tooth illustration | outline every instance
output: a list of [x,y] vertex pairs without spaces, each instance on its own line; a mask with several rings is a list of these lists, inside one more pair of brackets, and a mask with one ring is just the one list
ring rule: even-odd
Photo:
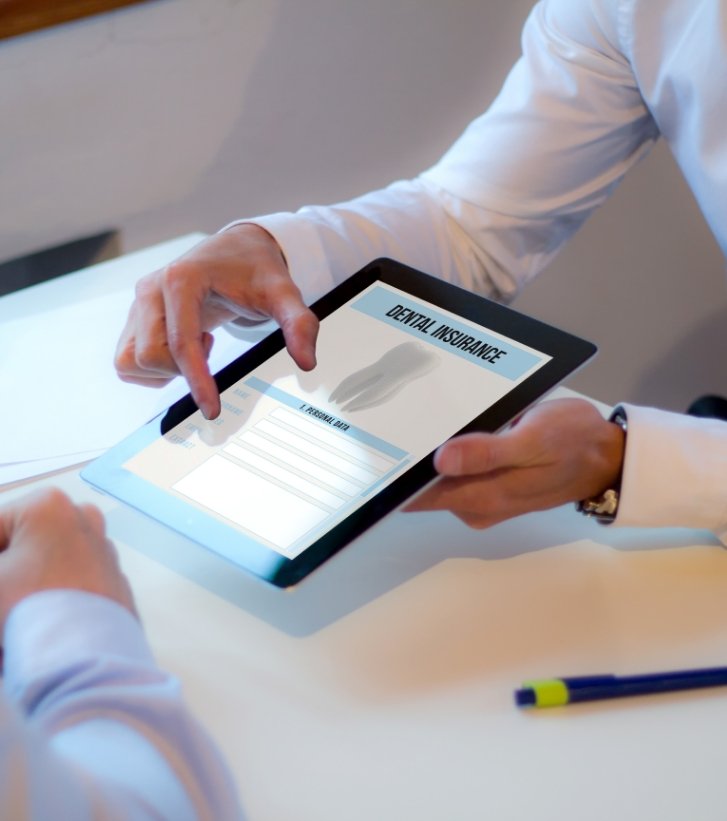
[[439,356],[428,347],[418,342],[407,342],[396,346],[384,354],[375,362],[355,372],[342,380],[330,395],[329,400],[334,403],[347,403],[342,405],[341,411],[355,411],[380,405],[392,398],[408,383],[433,370],[439,363]]

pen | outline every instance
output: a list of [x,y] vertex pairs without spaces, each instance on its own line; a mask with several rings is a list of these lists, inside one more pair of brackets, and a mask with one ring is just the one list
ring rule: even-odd
[[518,707],[529,708],[538,708],[560,706],[573,703],[670,692],[727,685],[727,666],[691,670],[673,671],[620,677],[613,675],[598,675],[557,678],[525,681],[515,693],[515,702]]

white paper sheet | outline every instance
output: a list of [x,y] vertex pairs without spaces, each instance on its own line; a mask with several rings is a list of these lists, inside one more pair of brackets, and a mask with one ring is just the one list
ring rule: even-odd
[[50,459],[46,459],[0,465],[0,487],[10,484],[21,483],[26,480],[63,470],[70,467],[81,465],[101,455],[105,451],[100,450],[73,454],[67,454]]
[[[0,324],[0,389],[3,400],[0,405],[0,482],[4,483],[28,476],[33,462],[55,464],[50,469],[61,467],[62,457],[80,454],[83,462],[88,453],[107,449],[188,391],[186,384],[179,378],[160,390],[125,384],[118,379],[113,367],[113,356],[117,341],[133,297],[132,288]],[[222,328],[215,333],[215,342],[210,364],[214,372],[247,348],[251,344],[233,337]]]

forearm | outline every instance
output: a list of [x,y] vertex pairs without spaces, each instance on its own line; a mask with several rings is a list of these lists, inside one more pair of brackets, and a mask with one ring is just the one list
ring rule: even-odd
[[54,591],[24,600],[10,616],[5,639],[5,690],[15,709],[15,718],[3,727],[18,753],[9,752],[13,764],[2,772],[23,772],[6,787],[18,807],[34,807],[28,817],[110,818],[131,817],[228,819],[240,817],[233,785],[217,751],[185,707],[177,681],[156,667],[140,630],[129,613],[99,597],[88,597],[72,610],[67,606],[68,591]]
[[306,207],[293,214],[277,214],[255,219],[277,239],[285,254],[292,275],[309,302],[377,256],[389,256],[480,293],[507,299],[545,266],[656,140],[659,133],[642,99],[612,22],[579,0],[554,0],[536,5],[523,34],[523,53],[491,107],[472,123],[439,162],[416,179],[399,183],[339,205]]

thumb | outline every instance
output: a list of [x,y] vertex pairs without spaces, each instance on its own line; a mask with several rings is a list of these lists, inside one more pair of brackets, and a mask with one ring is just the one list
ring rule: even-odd
[[441,446],[436,453],[434,459],[435,468],[441,475],[453,477],[492,473],[498,470],[529,464],[530,458],[530,449],[525,446],[524,439],[515,428],[499,434],[472,433],[453,438]]

